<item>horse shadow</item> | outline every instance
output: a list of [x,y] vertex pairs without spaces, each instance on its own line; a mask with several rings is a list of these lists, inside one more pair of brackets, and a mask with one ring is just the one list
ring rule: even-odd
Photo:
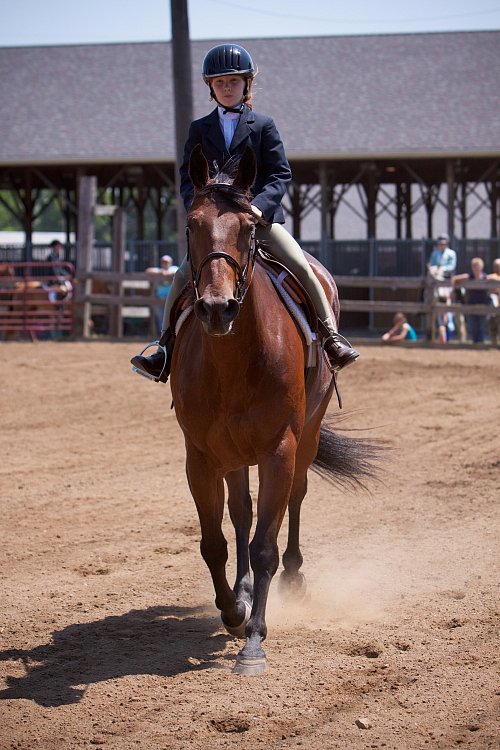
[[72,624],[62,630],[53,632],[51,642],[28,649],[13,649],[0,652],[0,661],[19,660],[24,664],[25,674],[19,677],[6,676],[7,689],[0,691],[0,699],[29,699],[47,708],[80,702],[90,684],[131,675],[155,675],[170,677],[181,673],[210,668],[227,668],[220,663],[221,653],[231,636],[216,632],[220,627],[220,619],[203,613],[203,608],[189,608],[169,606],[157,606],[141,610],[134,610],[119,616],[113,616],[87,623]]

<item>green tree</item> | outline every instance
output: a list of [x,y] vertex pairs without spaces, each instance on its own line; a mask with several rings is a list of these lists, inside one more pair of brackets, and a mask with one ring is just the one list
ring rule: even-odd
[[16,210],[16,204],[13,195],[11,191],[4,190],[0,192],[0,231],[19,231],[23,229],[23,227],[12,212]]

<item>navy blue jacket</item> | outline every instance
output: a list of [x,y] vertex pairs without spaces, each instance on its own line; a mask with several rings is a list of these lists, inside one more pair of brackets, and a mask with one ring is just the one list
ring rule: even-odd
[[181,194],[188,211],[193,195],[193,187],[188,172],[189,158],[193,147],[200,143],[209,164],[209,169],[212,177],[216,170],[214,161],[221,172],[229,159],[237,160],[241,157],[246,146],[250,145],[255,153],[257,165],[257,175],[252,191],[252,204],[259,208],[268,222],[285,223],[281,201],[291,178],[291,172],[280,136],[272,118],[256,113],[245,105],[244,109],[239,119],[229,150],[226,147],[217,108],[208,115],[192,123],[184,150],[183,163],[180,169],[181,179]]

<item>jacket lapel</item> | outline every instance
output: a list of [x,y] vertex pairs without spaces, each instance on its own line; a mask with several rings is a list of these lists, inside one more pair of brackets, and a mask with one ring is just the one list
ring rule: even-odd
[[230,145],[230,152],[234,153],[243,141],[248,138],[251,132],[253,123],[255,122],[255,117],[252,111],[246,106],[245,106],[238,123]]
[[208,122],[208,131],[207,135],[218,151],[223,154],[228,154],[227,149],[225,144],[224,137],[219,121],[218,110],[216,109],[209,115]]

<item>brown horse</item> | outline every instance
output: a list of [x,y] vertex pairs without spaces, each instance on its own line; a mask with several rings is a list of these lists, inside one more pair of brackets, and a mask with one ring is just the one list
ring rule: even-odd
[[[185,436],[188,480],[201,524],[201,552],[213,579],[215,602],[227,631],[247,640],[237,657],[235,672],[254,675],[266,669],[266,657],[261,645],[267,634],[265,615],[269,586],[279,564],[277,536],[287,508],[289,513],[289,531],[279,588],[299,594],[304,589],[299,534],[300,506],[307,490],[307,471],[313,462],[332,475],[354,481],[369,473],[370,446],[365,454],[363,441],[337,436],[321,423],[335,384],[320,351],[318,365],[305,384],[306,352],[298,327],[283,305],[264,269],[256,261],[255,221],[249,202],[249,190],[255,178],[255,154],[247,148],[231,185],[224,176],[209,181],[208,165],[200,147],[194,148],[190,161],[190,175],[196,192],[186,221],[195,310],[179,330],[173,354],[171,384],[176,416]],[[226,578],[227,544],[221,528],[224,506],[224,480],[228,489],[228,508],[236,533],[237,569],[235,586],[231,588]],[[248,466],[258,466],[259,483],[256,527],[251,544],[252,502],[249,491]],[[339,304],[335,283],[323,267],[313,264],[338,318]]]

